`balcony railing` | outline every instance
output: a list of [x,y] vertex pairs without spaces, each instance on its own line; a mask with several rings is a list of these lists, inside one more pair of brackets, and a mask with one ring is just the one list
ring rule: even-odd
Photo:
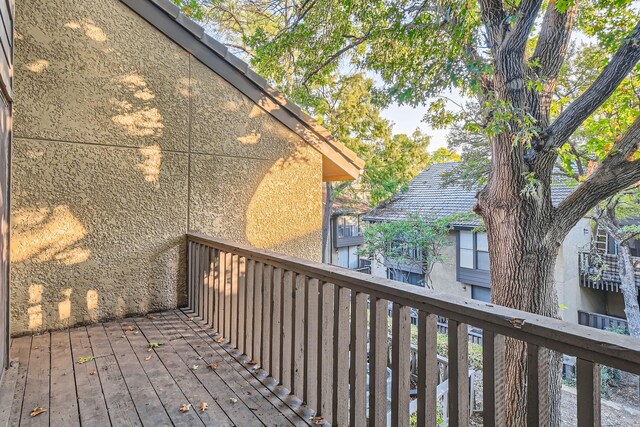
[[[620,292],[620,287],[621,281],[618,269],[617,259],[617,255],[606,254],[595,256],[588,252],[581,252],[579,255],[579,266],[580,284],[585,287],[614,292]],[[635,268],[635,281],[637,286],[640,287],[640,257],[632,257]]]
[[[435,425],[438,399],[438,359],[436,349],[438,315],[448,319],[448,376],[447,409],[450,426],[467,426],[469,419],[468,324],[483,330],[483,425],[502,425],[504,404],[503,369],[506,336],[527,343],[528,361],[526,403],[531,424],[544,424],[545,404],[544,376],[548,349],[577,357],[577,421],[580,426],[599,425],[600,403],[598,363],[640,375],[640,342],[632,338],[490,304],[440,293],[328,265],[312,262],[190,232],[188,236],[188,299],[190,311],[218,333],[220,341],[227,340],[245,360],[259,368],[256,375],[265,385],[296,396],[314,413],[333,425],[362,425],[367,417],[372,425],[387,425],[387,405],[388,303],[394,304],[391,325],[391,399],[389,416],[392,426],[409,426],[410,406],[417,406],[417,425]],[[411,403],[411,328],[410,315],[412,308],[418,311],[416,400]]]
[[578,322],[579,324],[603,330],[611,330],[615,329],[621,331],[626,331],[628,327],[627,322],[625,319],[620,318],[597,313],[594,313],[578,310]]

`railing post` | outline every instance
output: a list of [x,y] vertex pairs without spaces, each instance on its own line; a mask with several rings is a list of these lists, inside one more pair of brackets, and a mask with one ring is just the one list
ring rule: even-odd
[[450,420],[449,427],[466,427],[469,423],[469,381],[468,348],[468,326],[455,320],[449,319],[448,324],[449,385],[448,398]]
[[418,314],[418,362],[417,398],[418,402],[417,413],[417,424],[420,426],[426,426],[435,427],[437,424],[437,396],[438,374],[437,351],[436,345],[437,335],[437,316],[432,314],[427,313],[421,310]]
[[350,290],[346,288],[336,287],[334,295],[334,343],[333,347],[334,357],[334,375],[333,416],[332,424],[340,426],[349,424],[349,410],[348,406],[349,400],[349,354],[347,350],[350,342],[349,333],[349,314]]
[[368,295],[364,293],[352,292],[351,301],[351,342],[350,396],[350,426],[365,425],[366,415],[366,395],[365,391],[366,383],[367,347],[367,318],[366,320]]
[[409,405],[410,375],[409,357],[410,339],[410,307],[395,303],[393,304],[392,347],[392,391],[391,414],[391,423],[392,427],[403,427],[409,425]]
[[369,425],[373,427],[387,424],[387,374],[388,344],[388,308],[389,304],[388,300],[376,298],[372,296],[370,314],[371,318],[370,323],[370,334],[371,336],[369,362]]
[[600,365],[594,363],[577,357],[577,372],[576,376],[577,388],[577,422],[579,427],[596,426],[601,426],[600,414],[601,410],[601,370]]
[[505,341],[504,336],[497,334],[490,330],[483,330],[483,424],[486,426],[500,426],[504,425],[504,382],[503,371],[504,373]]

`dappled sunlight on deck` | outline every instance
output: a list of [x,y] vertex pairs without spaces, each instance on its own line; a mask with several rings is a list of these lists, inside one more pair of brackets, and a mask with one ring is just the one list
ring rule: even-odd
[[[281,426],[308,425],[308,420],[304,419],[259,381],[251,365],[236,357],[229,347],[215,339],[211,330],[205,330],[201,324],[178,310],[46,333],[16,338],[12,342],[11,359],[18,362],[6,374],[9,379],[0,385],[0,396],[9,397],[9,409],[4,413],[0,409],[0,424],[4,415],[9,415],[8,425],[72,425],[103,426],[138,425],[151,426],[168,425],[211,426],[234,425],[242,426],[257,425]],[[34,417],[30,415],[36,406],[47,410]],[[189,408],[183,412],[180,407]]]

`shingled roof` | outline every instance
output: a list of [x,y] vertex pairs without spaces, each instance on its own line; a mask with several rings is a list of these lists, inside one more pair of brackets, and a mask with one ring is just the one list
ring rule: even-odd
[[248,64],[234,55],[221,43],[205,33],[204,28],[180,12],[180,9],[169,0],[120,0],[127,6],[245,95],[319,151],[323,156],[323,181],[353,180],[360,175],[364,166],[364,161],[335,138],[314,119],[289,100],[280,92],[269,86],[266,80],[249,68]]
[[[460,164],[459,162],[435,164],[422,172],[409,183],[407,191],[399,193],[390,200],[374,208],[364,217],[365,221],[388,221],[405,219],[411,214],[415,214],[442,217],[458,213],[470,212],[476,201],[476,191],[467,189],[457,185],[444,185],[443,173],[452,170]],[[555,205],[559,203],[572,192],[573,188],[556,182],[552,188],[552,200]],[[480,220],[475,221],[461,222],[452,225],[458,227],[474,226],[479,224]]]

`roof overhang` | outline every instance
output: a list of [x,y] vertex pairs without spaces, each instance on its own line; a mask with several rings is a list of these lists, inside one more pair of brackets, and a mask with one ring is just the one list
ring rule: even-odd
[[120,0],[139,15],[237,89],[321,153],[323,157],[323,181],[343,181],[356,179],[361,175],[365,162],[335,138],[315,120],[290,101],[280,92],[270,87],[264,79],[248,67],[248,64],[229,52],[225,46],[205,33],[204,28],[180,13],[180,9],[168,0]]

